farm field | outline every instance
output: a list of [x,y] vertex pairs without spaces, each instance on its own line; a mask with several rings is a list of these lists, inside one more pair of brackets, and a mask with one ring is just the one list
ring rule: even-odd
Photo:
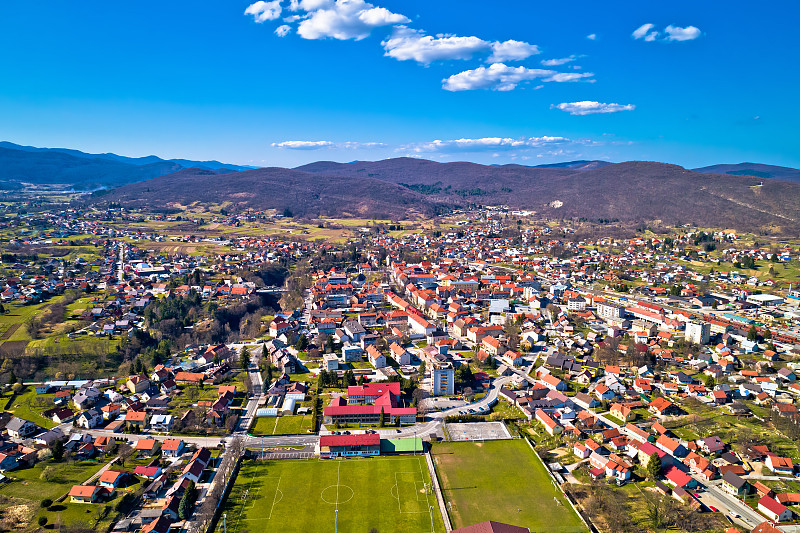
[[[431,530],[431,505],[435,532],[443,532],[444,528],[434,494],[428,492],[430,480],[424,456],[399,456],[394,457],[357,458],[332,460],[244,461],[234,486],[223,508],[229,533],[242,533],[246,531],[283,532],[333,531],[338,509],[338,531],[365,533],[374,527],[378,532],[408,533],[423,533]],[[221,520],[216,533],[223,533],[223,525]]]
[[493,520],[526,527],[533,531],[550,531],[560,533],[585,532],[586,528],[578,516],[572,509],[560,490],[556,490],[545,468],[523,439],[507,441],[437,443],[433,445],[432,452],[441,486],[453,527],[458,528],[488,520]]

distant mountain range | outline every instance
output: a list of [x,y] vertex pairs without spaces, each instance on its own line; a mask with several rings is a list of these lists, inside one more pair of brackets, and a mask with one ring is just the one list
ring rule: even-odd
[[164,160],[154,156],[132,158],[111,154],[88,154],[77,150],[33,148],[0,141],[0,188],[20,187],[20,183],[55,184],[82,190],[111,189],[108,193],[91,199],[96,202],[118,201],[128,206],[171,211],[195,204],[219,205],[225,202],[244,208],[290,210],[298,216],[349,216],[396,219],[430,215],[469,205],[503,205],[556,218],[577,218],[639,222],[690,223],[710,227],[729,227],[753,231],[766,227],[800,230],[800,169],[748,163],[709,166],[693,170],[670,164],[635,161],[615,164],[603,161],[573,161],[532,167],[516,164],[494,166],[464,162],[442,163],[422,159],[404,158],[344,163],[321,161],[290,169],[273,167],[254,169],[212,161]]
[[537,168],[515,165],[491,166],[463,162],[442,163],[412,158],[399,158],[380,161],[344,163],[316,162],[293,169],[267,168],[227,174],[222,180],[211,171],[188,170],[115,189],[99,198],[100,202],[117,201],[129,206],[156,209],[176,209],[193,204],[217,204],[230,201],[233,206],[283,210],[287,206],[296,216],[351,216],[385,218],[404,218],[441,212],[468,204],[507,205],[513,209],[530,210],[549,217],[638,222],[661,221],[668,224],[691,223],[707,227],[729,227],[751,231],[765,227],[800,228],[800,184],[740,175],[698,173],[676,165],[651,162],[631,162],[603,165],[588,171],[567,167]]
[[169,211],[195,205],[217,205],[227,202],[232,206],[228,210],[239,208],[253,208],[259,210],[275,209],[281,212],[288,207],[296,216],[314,216],[391,218],[429,216],[447,208],[449,204],[437,201],[405,187],[365,176],[349,176],[321,175],[283,168],[271,167],[226,174],[223,179],[213,170],[187,169],[168,175],[114,189],[96,198],[97,202],[120,202],[123,206]]
[[165,160],[155,156],[132,158],[109,153],[103,154],[89,154],[76,150],[57,148],[42,148],[23,146],[8,142],[0,142],[0,180],[6,188],[15,188],[21,183],[66,185],[81,190],[88,190],[114,187],[129,183],[146,180],[163,175],[173,173],[185,168],[196,168],[212,170],[221,173],[245,170],[253,167],[223,164],[217,161],[195,161],[180,159]]
[[733,175],[745,175],[770,179],[775,179],[800,183],[800,170],[788,167],[777,166],[754,163],[740,163],[738,164],[720,164],[694,169],[695,171],[703,173],[719,173]]

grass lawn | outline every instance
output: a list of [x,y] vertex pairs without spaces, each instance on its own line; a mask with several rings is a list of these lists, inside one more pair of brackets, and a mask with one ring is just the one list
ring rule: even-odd
[[[505,419],[517,419],[524,420],[525,416],[520,409],[504,399],[500,399],[491,409],[492,413]],[[476,395],[476,400],[478,399]]]
[[[223,507],[223,512],[227,514],[227,528],[230,533],[242,533],[246,531],[273,532],[333,531],[335,517],[338,509],[338,530],[344,532],[368,532],[372,527],[382,532],[405,533],[418,533],[431,530],[429,507],[433,506],[434,530],[439,533],[444,531],[434,494],[427,494],[426,486],[430,487],[430,479],[424,458],[420,456],[396,456],[398,457],[355,458],[340,460],[311,460],[247,461],[243,463],[232,490]],[[217,533],[223,533],[223,525],[221,520],[217,527]]]
[[[39,426],[49,429],[58,425],[50,419],[44,417],[41,413],[44,411],[54,407],[54,402],[55,394],[37,395],[34,386],[27,386],[20,395],[17,395],[12,402],[6,405],[6,410],[14,414],[14,416],[28,420]],[[2,401],[7,402],[6,398],[10,398],[10,394],[6,395],[4,393]]]
[[519,439],[510,441],[489,441],[481,443],[435,443],[432,450],[443,493],[454,529],[488,520],[493,520],[529,528],[533,531],[550,531],[563,533],[582,532],[586,529],[579,517],[572,509],[560,490],[555,489],[545,468],[524,440]]
[[[14,302],[10,303],[5,303],[4,306],[7,312],[4,314],[0,315],[0,333],[4,336],[3,340],[29,340],[30,338],[25,327],[26,322],[44,308],[49,306],[50,302],[45,302],[32,305],[25,305]],[[10,331],[11,327],[17,328]]]
[[[45,498],[55,500],[69,491],[72,485],[82,483],[87,480],[93,475],[105,464],[106,460],[102,459],[98,462],[92,461],[84,461],[53,463],[49,461],[41,462],[30,468],[15,470],[6,473],[13,481],[0,485],[0,494],[11,497],[27,499],[37,502]],[[48,482],[41,479],[42,470],[47,467],[53,467],[56,472],[53,482]]]
[[292,416],[270,417],[262,417],[257,419],[251,433],[255,435],[283,435],[304,434],[311,429],[312,415],[290,415]]

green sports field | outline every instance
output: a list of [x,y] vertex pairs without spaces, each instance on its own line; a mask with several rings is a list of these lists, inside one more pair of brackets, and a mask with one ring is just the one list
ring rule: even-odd
[[[428,509],[433,506],[434,531],[441,533],[444,529],[435,496],[430,490],[430,478],[424,456],[397,456],[387,457],[316,460],[245,461],[242,465],[230,495],[224,505],[228,533],[309,532],[334,531],[334,520],[338,508],[338,531],[342,533],[368,533],[373,527],[380,533],[425,533],[430,531],[431,514]],[[223,533],[223,523],[220,519],[216,533]]]
[[437,443],[433,445],[432,451],[436,468],[453,527],[458,528],[488,520],[492,520],[527,527],[532,531],[546,531],[558,533],[572,533],[585,532],[586,528],[560,491],[555,488],[545,468],[523,439],[500,441]]

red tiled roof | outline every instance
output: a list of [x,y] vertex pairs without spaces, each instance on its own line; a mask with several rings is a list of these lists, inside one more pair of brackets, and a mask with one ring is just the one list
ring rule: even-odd
[[343,446],[359,446],[380,445],[380,435],[376,434],[355,434],[353,435],[324,435],[320,437],[320,446],[324,447]]

